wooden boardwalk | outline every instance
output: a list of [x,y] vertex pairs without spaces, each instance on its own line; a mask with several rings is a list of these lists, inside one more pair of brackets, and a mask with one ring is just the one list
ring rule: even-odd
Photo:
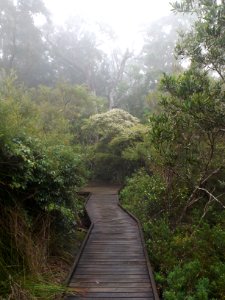
[[146,259],[138,224],[135,220],[118,205],[118,187],[114,187],[110,186],[106,187],[93,187],[88,189],[91,194],[86,206],[87,211],[93,224],[84,247],[72,273],[70,278],[69,285],[71,289],[78,289],[81,293],[75,297],[75,295],[67,296],[66,300],[79,299],[102,299],[134,299],[138,300],[153,299],[158,299],[153,278],[149,272],[148,263]]

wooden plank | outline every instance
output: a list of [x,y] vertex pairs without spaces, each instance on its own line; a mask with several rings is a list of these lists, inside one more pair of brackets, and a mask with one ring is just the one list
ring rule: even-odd
[[95,243],[104,241],[105,242],[126,242],[133,243],[138,245],[141,240],[141,239],[135,237],[135,238],[127,236],[129,235],[124,236],[120,236],[122,235],[115,237],[108,237],[104,236],[92,237],[89,239],[89,243],[93,242]]
[[149,282],[149,276],[146,274],[127,274],[126,276],[118,274],[117,273],[116,281],[115,280],[115,275],[109,274],[107,276],[102,274],[97,274],[93,275],[89,274],[75,274],[71,280],[71,282],[78,281],[104,282],[138,282],[138,281],[143,282],[146,280],[146,282]]
[[144,255],[143,248],[140,248],[142,247],[132,245],[131,247],[126,247],[124,248],[123,246],[113,245],[108,246],[110,245],[105,246],[97,245],[95,246],[86,246],[85,252],[95,250],[111,250],[116,251],[117,249],[117,253],[119,251],[129,252],[136,251],[141,251],[139,252],[143,253],[143,257]]
[[[96,298],[90,297],[92,298],[88,297],[72,296],[68,296],[67,299],[70,300],[83,300],[81,299],[90,300],[94,300],[94,299],[96,300]],[[124,298],[126,297],[120,298],[121,297],[116,297],[116,300],[134,299],[137,300],[151,300],[155,299],[151,297],[152,298],[147,297],[147,298],[144,297],[140,298],[134,297],[136,298],[126,298],[128,297]],[[101,300],[106,300],[110,299],[108,297],[106,298],[102,297],[104,298],[101,298]]]
[[139,287],[137,288],[147,287],[151,288],[151,285],[149,281],[147,282],[83,282],[75,281],[77,282],[72,282],[70,283],[70,287],[83,287],[87,288],[94,287],[117,287],[126,288],[130,288]]
[[109,267],[110,266],[130,266],[134,265],[134,266],[138,264],[138,265],[142,265],[146,266],[146,262],[144,260],[140,261],[121,261],[104,260],[106,261],[86,260],[88,261],[82,260],[84,261],[80,261],[79,266],[86,266],[86,267],[94,265],[105,265]]
[[132,251],[133,250],[142,250],[143,254],[144,253],[143,248],[138,245],[139,244],[134,243],[130,243],[128,247],[126,244],[126,246],[115,243],[107,244],[91,244],[89,243],[86,247],[85,252],[86,250],[97,249],[113,249],[128,250]]
[[140,241],[136,239],[134,240],[118,239],[118,240],[115,238],[110,240],[106,240],[103,236],[102,240],[98,239],[100,240],[92,241],[90,240],[87,245],[88,247],[97,246],[109,245],[108,246],[114,245],[121,246],[121,247],[125,245],[127,246],[128,244],[128,247],[137,246],[141,248],[142,248],[141,245]]
[[114,253],[118,255],[120,254],[124,255],[131,254],[138,254],[143,256],[144,258],[144,253],[141,248],[136,247],[136,248],[129,249],[125,249],[120,247],[113,246],[111,247],[91,247],[86,250],[85,249],[85,253],[91,253],[96,252],[105,253],[107,254],[109,252]]
[[[127,287],[84,287],[86,288],[82,288],[88,293],[127,293],[128,291],[129,290],[129,293],[140,293],[138,292],[145,293],[152,292],[152,289],[149,287],[129,287],[129,289]],[[75,287],[74,290],[76,290]]]
[[138,262],[139,260],[142,261],[144,260],[146,262],[145,258],[142,254],[132,253],[127,254],[121,253],[119,255],[115,253],[104,253],[104,256],[102,252],[101,256],[93,253],[85,253],[81,256],[80,261],[88,259],[91,260],[95,259],[96,261],[99,260],[107,260],[112,259],[112,261],[136,261]]
[[78,269],[76,270],[76,274],[80,275],[84,275],[88,273],[87,272],[90,274],[97,275],[97,274],[108,275],[114,275],[116,280],[116,276],[124,274],[129,275],[127,274],[132,275],[138,274],[142,275],[146,274],[146,271],[144,270],[117,270],[97,270],[94,268],[89,270],[88,271],[83,269]]
[[77,270],[77,274],[118,274],[146,274],[147,270],[142,268],[142,266],[139,267],[139,268],[136,266],[125,266],[121,267],[117,266],[113,268],[112,266],[108,267],[103,265],[98,268],[94,265],[93,267],[83,267],[79,266],[79,267]]
[[134,298],[134,299],[141,298],[146,297],[144,298],[151,299],[153,296],[152,292],[139,292],[135,293],[125,292],[112,293],[112,292],[102,292],[91,293],[87,292],[86,294],[85,292],[85,298],[84,297],[82,298],[86,299],[86,297],[95,298],[102,299],[100,298],[105,298],[109,299],[114,298],[118,298],[118,297],[131,299]]
[[134,260],[130,259],[130,260],[113,259],[98,259],[94,260],[88,259],[81,259],[79,263],[80,264],[90,264],[88,265],[95,264],[113,264],[118,264],[122,265],[126,264],[131,265],[143,264],[146,265],[146,261],[144,259]]
[[[136,270],[141,270],[146,271],[147,269],[146,265],[124,265],[122,266],[118,264],[114,265],[110,265],[110,270],[117,270],[119,272],[121,270],[131,270],[129,271]],[[109,266],[108,265],[104,265],[98,266],[94,265],[92,268],[92,266],[80,265],[80,263],[77,269],[77,270],[81,269],[85,269],[88,273],[89,268],[90,270],[94,270],[93,269],[102,271],[107,270],[107,271],[109,270]]]
[[[71,299],[128,299],[142,300],[149,299],[153,299],[153,292],[148,271],[145,255],[143,248],[142,241],[137,223],[125,212],[118,206],[118,199],[116,193],[109,195],[107,193],[101,194],[96,194],[91,196],[86,206],[94,226],[92,231],[77,264],[69,285],[70,289],[77,289],[85,291],[82,295],[67,297],[67,300]],[[95,191],[98,192],[102,190],[99,186]]]

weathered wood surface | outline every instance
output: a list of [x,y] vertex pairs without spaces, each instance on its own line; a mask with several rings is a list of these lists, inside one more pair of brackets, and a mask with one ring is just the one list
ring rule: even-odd
[[[154,292],[149,274],[147,263],[137,222],[122,209],[118,205],[118,187],[114,186],[103,186],[99,187],[95,186],[87,189],[92,194],[86,206],[86,208],[91,220],[94,225],[70,280],[69,287],[71,290],[71,295],[66,298],[67,300],[84,299],[124,299],[139,299],[143,300],[148,299],[158,299]],[[73,291],[79,291],[78,295],[73,295]]]

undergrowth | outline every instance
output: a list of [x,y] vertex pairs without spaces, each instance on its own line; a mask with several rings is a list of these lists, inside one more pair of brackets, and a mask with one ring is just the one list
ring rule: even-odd
[[[64,239],[61,237],[62,233],[56,232],[54,226],[54,218],[49,214],[39,216],[32,222],[23,210],[17,207],[11,208],[1,208],[0,235],[1,236],[0,247],[0,299],[16,299],[20,300],[51,299],[61,299],[62,294],[66,292],[67,288],[63,283],[70,269],[76,252],[79,248],[81,242],[84,236],[84,231],[78,231],[71,227],[69,231],[63,233]],[[63,239],[68,248],[62,249],[57,242],[61,242],[63,246]]]

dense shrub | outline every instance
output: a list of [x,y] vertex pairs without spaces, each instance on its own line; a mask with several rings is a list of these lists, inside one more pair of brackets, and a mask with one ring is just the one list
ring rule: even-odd
[[[121,193],[122,203],[140,219],[144,230],[150,258],[154,266],[156,274],[156,279],[164,299],[171,300],[193,299],[197,300],[212,299],[223,299],[225,292],[223,283],[225,274],[224,238],[225,234],[224,228],[225,204],[224,191],[225,169],[225,141],[224,136],[225,118],[224,91],[220,81],[209,79],[205,73],[191,69],[178,76],[164,76],[161,82],[161,87],[164,93],[162,97],[160,114],[150,116],[150,127],[141,144],[141,148],[146,160],[145,168],[135,174],[127,180],[127,184]],[[141,155],[137,146],[130,150],[130,157]]]
[[[2,81],[0,87],[0,217],[0,234],[1,238],[0,245],[0,288],[2,297],[8,294],[15,299],[23,296],[29,299],[38,294],[52,289],[52,294],[62,290],[51,283],[52,279],[46,280],[45,276],[49,257],[53,255],[62,255],[69,247],[68,242],[75,233],[77,224],[83,211],[83,206],[77,195],[77,191],[85,181],[87,176],[81,146],[75,142],[74,137],[71,132],[70,120],[65,117],[53,103],[49,103],[44,99],[35,102],[30,96],[30,91],[21,86],[16,85],[12,76]],[[35,291],[30,289],[31,285],[40,284]]]
[[93,171],[93,177],[98,179],[112,181],[122,182],[126,175],[130,174],[140,165],[140,161],[131,160],[126,158],[123,154],[127,148],[139,141],[143,139],[143,135],[145,131],[145,127],[140,124],[139,120],[123,110],[119,109],[113,109],[105,113],[94,115],[87,119],[82,128],[83,139],[89,150],[89,155],[88,155]]

